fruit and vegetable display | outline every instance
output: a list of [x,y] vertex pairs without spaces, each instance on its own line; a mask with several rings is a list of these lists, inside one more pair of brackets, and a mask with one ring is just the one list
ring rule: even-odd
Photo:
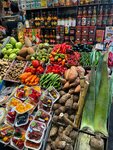
[[[9,143],[14,148],[18,150],[28,149],[41,150],[87,150],[91,149],[98,150],[104,150],[105,147],[103,138],[108,137],[107,124],[107,119],[110,105],[112,101],[113,85],[113,73],[108,76],[108,66],[112,68],[112,54],[107,52],[101,53],[100,51],[96,51],[92,46],[79,45],[74,47],[66,43],[56,45],[52,47],[47,43],[41,43],[38,45],[33,46],[30,40],[26,37],[24,46],[21,46],[13,62],[5,59],[0,59],[0,67],[1,79],[4,79],[4,86],[8,88],[7,91],[3,88],[0,92],[1,109],[0,110],[0,142],[8,145]],[[10,42],[6,46],[6,50],[16,47],[20,44],[10,37]],[[14,84],[13,90],[8,87]]]
[[14,60],[17,56],[17,55],[19,52],[23,45],[21,42],[17,42],[14,37],[10,37],[9,43],[7,43],[3,49],[1,51],[4,56],[5,59]]

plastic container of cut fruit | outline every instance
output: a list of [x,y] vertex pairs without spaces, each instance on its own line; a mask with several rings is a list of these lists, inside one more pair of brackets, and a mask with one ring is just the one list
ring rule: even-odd
[[[16,115],[16,113],[14,109],[15,108],[11,108],[8,112],[6,116],[5,123],[6,124],[11,124],[9,125],[14,126]],[[15,120],[12,122],[9,120],[8,121],[8,118],[12,118]],[[13,116],[9,115],[9,113],[12,113]],[[15,118],[13,118],[13,117],[14,117]]]
[[[15,107],[15,111],[19,114],[23,114],[30,111],[32,109],[33,109],[34,106],[29,103],[23,103],[19,106],[19,105]],[[17,108],[21,109],[19,108],[23,107],[25,107],[26,104],[27,106],[27,104],[31,107],[30,108],[26,110],[22,111],[24,112],[19,112]],[[22,109],[23,109],[24,108],[22,108]],[[22,105],[23,105],[23,106],[22,106]]]
[[52,111],[52,106],[48,106],[40,101],[38,106],[38,110],[41,109],[48,113],[49,115]]
[[[23,114],[18,114],[16,115],[15,124],[16,127],[24,126],[24,125],[28,124],[29,120],[29,113],[27,112]],[[16,123],[19,121],[17,120],[19,115],[21,118],[23,116],[24,118],[26,114],[27,119],[26,117],[24,123],[19,123],[21,124]]]
[[44,92],[40,98],[40,101],[48,107],[52,107],[53,98],[52,100],[52,98],[45,95],[45,94]]
[[53,99],[53,103],[55,103],[60,97],[60,95],[58,91],[52,86],[50,86],[47,90],[49,94],[52,98]]
[[[36,113],[35,118],[33,118],[37,121],[38,121],[42,122],[46,124],[46,126],[48,126],[51,120],[51,115],[42,109],[39,109]],[[45,114],[46,115],[44,119],[43,119],[38,115],[41,115],[41,112]],[[46,123],[45,119],[49,119],[48,120]]]
[[[28,140],[25,140],[24,145],[26,148],[34,150],[40,150],[42,146],[42,142],[40,143],[35,143]],[[27,144],[28,141],[30,145]],[[34,144],[36,146],[33,147]],[[31,145],[32,144],[32,147]]]
[[[8,103],[9,107],[15,107],[19,104],[22,103],[21,100],[18,99],[14,97],[11,97],[9,100],[9,105]],[[14,102],[13,103],[15,104],[12,104],[12,102],[13,100]]]
[[[30,141],[36,143],[41,143],[43,139],[46,128],[46,125],[44,123],[37,121],[33,120],[30,124],[26,132],[25,138]],[[36,140],[34,139],[29,139],[31,138],[27,135],[29,134],[33,136],[33,133],[31,132],[35,132],[35,136],[37,131],[40,135],[41,134],[40,138]],[[41,125],[40,126],[40,128],[36,128],[35,125],[33,128],[33,124]],[[36,138],[38,136],[37,134]],[[42,130],[42,131],[41,132],[41,130]]]
[[[29,91],[30,88],[24,85],[21,85],[18,87],[17,88],[14,95],[15,97],[23,101],[25,101],[28,97],[28,95],[26,95],[26,91],[25,90],[28,90]],[[23,87],[27,87],[24,89],[25,94],[24,92],[25,96],[25,97],[22,98],[17,95],[18,93],[19,88],[21,90],[21,88],[25,88]],[[22,91],[20,91],[20,92],[21,92]],[[29,93],[30,92],[28,92],[28,93]]]
[[[21,149],[16,146],[12,140],[12,137],[10,141],[11,147],[12,145],[15,149],[19,150],[23,150],[24,149],[24,145],[22,149]],[[18,138],[14,138],[18,140],[20,139]]]
[[[10,141],[13,135],[14,131],[12,131],[13,130],[15,129],[12,126],[7,125],[6,124],[1,127],[1,129],[0,129],[0,133],[5,132],[4,136],[5,135],[5,137],[3,137],[3,139],[0,139],[0,142],[6,145],[10,143]],[[11,135],[10,136],[7,136],[6,132],[9,132],[11,130]],[[3,140],[6,137],[6,138],[8,138],[8,142],[5,142]],[[5,128],[5,129],[4,128]],[[7,128],[7,129],[6,129]],[[11,129],[12,129],[12,130]]]

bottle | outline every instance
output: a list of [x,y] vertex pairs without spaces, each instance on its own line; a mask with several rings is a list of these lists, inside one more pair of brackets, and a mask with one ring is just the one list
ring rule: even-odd
[[51,16],[51,12],[48,13],[47,22],[47,26],[50,27],[51,27],[51,21],[52,17]]
[[106,5],[104,9],[102,22],[102,25],[105,26],[107,25],[108,13],[108,6]]
[[86,19],[87,13],[86,7],[84,7],[83,10],[82,22],[82,26],[85,26],[87,22],[87,17]]
[[77,22],[77,26],[81,26],[82,22],[82,8],[80,7],[79,6],[78,11]]
[[34,27],[34,19],[35,21],[34,17],[34,13],[31,13],[31,18],[30,23],[30,27]]
[[107,25],[112,26],[113,24],[113,4],[109,10],[108,20]]
[[100,26],[102,25],[103,11],[103,6],[101,6],[99,12],[98,18],[97,21],[97,25]]
[[57,26],[57,22],[58,18],[56,12],[55,12],[53,16],[53,26]]
[[94,6],[93,13],[91,21],[91,25],[94,26],[96,25],[96,20],[97,16],[96,18],[97,11],[96,10],[96,6]]
[[89,7],[88,9],[87,22],[87,26],[90,26],[91,22],[92,11],[92,7]]
[[40,22],[42,28],[45,24],[43,14],[40,19]]
[[80,0],[80,4],[82,5],[85,4],[85,0]]

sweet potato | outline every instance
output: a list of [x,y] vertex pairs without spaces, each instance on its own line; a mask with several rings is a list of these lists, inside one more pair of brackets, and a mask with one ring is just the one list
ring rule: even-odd
[[68,80],[70,71],[70,69],[69,69],[65,71],[64,76],[65,79]]
[[78,74],[78,73],[75,66],[72,66],[70,69],[68,76],[68,79],[70,83],[72,82],[77,78]]
[[63,88],[65,90],[70,88],[70,84],[68,80],[64,85]]
[[64,95],[59,99],[59,103],[63,104],[64,103],[72,96],[68,93]]
[[58,132],[58,128],[55,126],[53,126],[50,131],[50,137],[56,136],[57,132]]
[[71,98],[66,101],[65,105],[66,109],[71,109],[73,105],[73,95],[71,95]]
[[75,87],[79,85],[80,83],[80,78],[78,76],[75,81],[70,84],[70,88],[73,87]]
[[75,93],[79,93],[81,89],[81,86],[79,84],[75,89]]

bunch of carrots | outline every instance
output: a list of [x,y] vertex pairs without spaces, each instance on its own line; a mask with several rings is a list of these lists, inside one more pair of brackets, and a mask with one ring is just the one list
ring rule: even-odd
[[20,75],[20,79],[22,83],[28,85],[29,86],[33,86],[38,84],[39,82],[39,77],[38,77],[30,72],[24,72],[24,73]]

